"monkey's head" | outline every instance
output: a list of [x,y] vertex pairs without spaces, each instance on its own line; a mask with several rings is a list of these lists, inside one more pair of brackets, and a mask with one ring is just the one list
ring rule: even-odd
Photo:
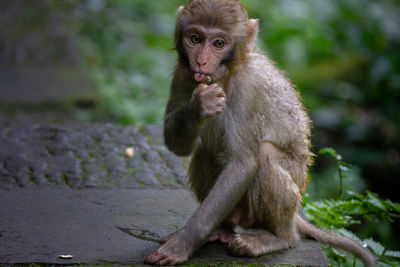
[[245,62],[248,54],[253,48],[258,28],[258,21],[253,19],[249,19],[246,10],[238,0],[188,0],[185,6],[178,7],[175,31],[175,45],[179,55],[179,63],[187,68],[196,82],[205,82],[207,75],[211,77],[212,81],[216,81],[225,76],[228,72],[233,70]]

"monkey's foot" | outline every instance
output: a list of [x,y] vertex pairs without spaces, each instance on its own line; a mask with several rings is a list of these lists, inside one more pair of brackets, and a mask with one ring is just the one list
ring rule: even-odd
[[145,259],[145,264],[158,265],[176,265],[183,262],[187,260],[188,258],[187,256],[183,256],[173,251],[169,248],[163,246],[150,255]]
[[220,242],[224,244],[227,244],[233,240],[235,233],[232,229],[222,228],[224,227],[218,227],[218,228],[214,230],[208,241],[211,242],[219,241]]
[[240,256],[255,257],[261,256],[261,255],[275,251],[289,248],[289,242],[285,240],[279,238],[268,232],[264,231],[260,233],[260,232],[248,234],[236,234],[233,239],[228,245],[229,249],[235,254]]
[[184,239],[185,235],[180,230],[167,237],[168,239],[164,245],[163,245],[153,253],[145,259],[145,264],[158,265],[176,265],[181,263],[187,260],[191,253],[192,252],[193,246],[188,243],[191,243]]

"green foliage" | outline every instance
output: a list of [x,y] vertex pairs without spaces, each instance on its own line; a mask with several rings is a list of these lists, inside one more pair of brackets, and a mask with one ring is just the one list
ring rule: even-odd
[[[400,81],[397,47],[399,41],[397,31],[399,5],[393,0],[387,0],[379,2],[367,0],[357,1],[340,0],[336,2],[312,0],[305,1],[289,0],[282,1],[242,0],[251,17],[260,18],[259,46],[271,56],[294,80],[303,93],[307,107],[313,110],[318,110],[318,123],[341,125],[359,121],[359,116],[366,115],[351,111],[352,106],[368,104],[372,108],[383,109],[388,116],[395,116],[397,108],[395,98]],[[185,0],[153,1],[140,0],[90,1],[61,1],[51,0],[53,7],[58,10],[63,7],[70,26],[77,34],[86,63],[93,68],[94,79],[100,88],[100,101],[104,110],[123,120],[128,120],[132,116],[134,121],[139,123],[160,120],[159,104],[152,102],[158,99],[165,101],[167,90],[174,59],[172,36],[176,9]],[[339,122],[326,115],[324,111],[340,109]],[[360,127],[357,132],[354,128],[351,133],[359,139],[365,132],[365,127]],[[373,101],[387,96],[388,101]]]
[[[393,224],[395,219],[400,218],[400,204],[391,201],[382,199],[376,194],[368,191],[364,194],[355,193],[351,191],[347,192],[347,197],[343,199],[342,189],[339,194],[339,200],[329,199],[312,202],[305,196],[304,201],[304,210],[308,218],[320,227],[333,230],[344,236],[349,238],[370,249],[375,255],[378,260],[378,266],[397,266],[400,262],[400,251],[388,251],[383,245],[371,238],[363,240],[354,233],[346,228],[355,225],[359,225],[366,221],[370,221],[378,219],[385,220]],[[324,246],[323,249],[330,262],[339,266],[353,266],[360,264],[358,259],[349,254],[330,247]],[[343,161],[342,157],[333,148],[325,148],[320,150],[320,154],[330,156],[336,160],[337,167],[340,181],[344,177],[343,172],[347,172],[350,165]]]
[[389,200],[383,200],[378,197],[378,195],[367,191],[366,194],[357,194],[349,191],[350,198],[349,196],[346,200],[325,200],[307,203],[305,207],[305,211],[310,220],[325,228],[338,227],[346,227],[355,224],[361,224],[362,220],[371,220],[375,217],[379,217],[392,223],[395,218],[400,218],[400,203],[394,203]]
[[[90,71],[98,92],[98,97],[96,106],[98,118],[102,120],[110,120],[123,124],[134,124],[139,125],[161,122],[163,112],[168,92],[171,74],[174,66],[173,37],[174,14],[176,9],[182,1],[126,1],[122,0],[110,1],[71,1],[61,3],[53,1],[57,8],[61,5],[66,11],[66,19],[77,34],[84,61]],[[75,16],[67,16],[71,13]]]
[[346,174],[345,176],[344,173],[347,172],[350,166],[350,165],[342,160],[342,156],[336,153],[336,151],[332,148],[322,148],[321,150],[320,148],[319,154],[326,155],[331,157],[335,159],[339,176],[339,197],[342,201],[343,197],[343,178],[346,178]]

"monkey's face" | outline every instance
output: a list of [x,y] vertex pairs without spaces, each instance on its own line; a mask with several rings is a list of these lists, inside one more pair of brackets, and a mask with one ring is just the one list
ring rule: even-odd
[[232,41],[225,32],[217,29],[207,28],[200,26],[192,26],[184,30],[182,43],[188,59],[188,66],[193,75],[194,80],[197,82],[205,82],[207,76],[210,76],[212,81],[215,81],[223,77],[226,72],[228,63],[232,61],[231,57],[232,45]]

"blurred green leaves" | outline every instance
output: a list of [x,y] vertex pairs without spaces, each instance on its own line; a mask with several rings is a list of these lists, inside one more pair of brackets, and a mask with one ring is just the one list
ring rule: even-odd
[[[349,1],[345,0],[329,1],[309,0],[305,1],[289,0],[242,0],[252,18],[260,18],[259,46],[287,72],[302,93],[306,105],[312,112],[315,123],[331,130],[343,132],[347,139],[357,141],[364,140],[382,123],[389,124],[397,134],[399,130],[391,121],[396,121],[395,115],[399,110],[396,101],[399,95],[400,82],[399,67],[400,57],[397,52],[399,45],[399,17],[400,9],[398,1],[387,0],[378,2],[370,0]],[[102,115],[120,122],[141,124],[160,122],[175,58],[172,39],[176,7],[186,2],[182,0],[167,1],[119,0],[111,1],[95,0],[61,2],[54,0],[50,2],[57,8],[68,7],[70,12],[66,17],[77,32],[86,63],[93,69],[93,76],[99,89],[99,110]]]
[[174,16],[175,10],[181,1],[126,1],[122,0],[110,1],[91,1],[71,1],[61,4],[64,9],[75,15],[67,18],[69,25],[77,32],[81,49],[85,63],[90,69],[99,94],[97,105],[98,118],[102,120],[110,120],[124,124],[133,124],[140,125],[150,123],[160,123],[169,89],[169,84],[174,66],[173,38]]

